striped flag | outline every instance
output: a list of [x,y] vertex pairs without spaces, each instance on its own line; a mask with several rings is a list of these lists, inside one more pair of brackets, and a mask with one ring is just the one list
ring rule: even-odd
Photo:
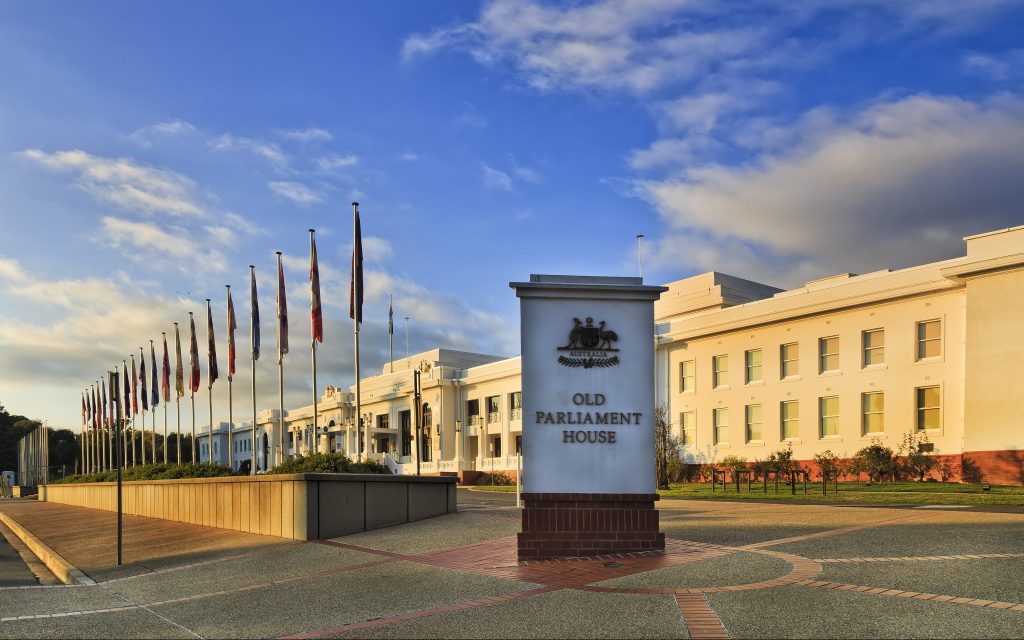
[[235,372],[235,342],[234,333],[237,327],[236,318],[230,289],[228,289],[227,302],[227,323],[228,345],[228,379],[231,380]]
[[278,273],[279,279],[277,297],[278,339],[278,346],[279,354],[283,355],[288,353],[288,325],[287,308],[284,277],[281,253],[278,251]]
[[361,246],[361,231],[359,214],[357,207],[354,211],[354,235],[350,289],[350,318],[354,319],[357,323],[361,323],[362,319],[363,291],[363,258]]
[[310,229],[311,255],[310,277],[311,291],[311,329],[312,339],[321,343],[323,342],[323,321],[321,305],[319,273],[315,240],[313,236],[314,230]]
[[209,384],[212,385],[219,378],[216,354],[215,339],[212,315],[212,310],[209,299],[207,299],[208,307],[208,360],[209,364],[208,368]]
[[198,348],[195,329],[194,316],[190,311],[190,350],[189,354],[190,360],[190,371],[189,388],[192,394],[198,391],[200,383],[200,369],[198,361]]
[[182,362],[182,357],[179,331],[178,324],[174,322],[175,326],[176,361],[175,370],[175,386],[177,399],[183,397],[184,393],[183,367]]
[[151,339],[151,363],[152,367],[151,384],[151,399],[150,406],[154,409],[159,405],[160,395],[158,381],[158,369],[155,357],[155,350],[154,343]]
[[141,388],[140,396],[141,398],[142,410],[146,412],[149,408],[148,404],[149,400],[147,389],[146,372],[145,365],[144,352],[142,348],[140,348],[139,380]]
[[170,397],[170,365],[166,333],[163,333],[163,351],[162,374],[162,392],[165,404],[169,403]]
[[136,363],[134,358],[134,354],[131,355],[132,363],[131,371],[132,391],[131,399],[132,401],[132,415],[134,416],[138,414],[138,379],[136,369]]
[[259,360],[260,350],[260,321],[258,303],[257,285],[255,275],[254,266],[250,264],[251,277],[250,294],[251,314],[251,356],[254,361]]

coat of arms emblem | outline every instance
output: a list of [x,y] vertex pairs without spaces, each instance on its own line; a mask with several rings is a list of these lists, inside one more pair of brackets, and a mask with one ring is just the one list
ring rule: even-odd
[[587,317],[584,324],[579,318],[573,318],[574,327],[569,332],[567,345],[558,347],[558,351],[568,351],[569,355],[559,355],[558,362],[564,366],[589,368],[598,367],[609,367],[619,364],[619,359],[617,355],[608,355],[619,350],[611,345],[618,340],[618,336],[614,331],[605,328],[607,323],[602,320],[595,327],[593,317]]

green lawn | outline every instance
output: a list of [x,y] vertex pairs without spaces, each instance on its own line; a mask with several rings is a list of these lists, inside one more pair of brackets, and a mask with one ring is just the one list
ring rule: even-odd
[[[944,483],[934,482],[889,482],[867,485],[862,482],[840,483],[838,495],[830,484],[827,497],[823,496],[821,484],[808,484],[808,492],[804,494],[802,483],[798,483],[796,496],[792,494],[789,486],[780,484],[779,492],[775,493],[773,483],[769,483],[768,492],[764,493],[763,483],[752,483],[750,493],[743,481],[740,492],[736,493],[735,484],[731,484],[723,490],[720,485],[712,493],[710,483],[672,483],[670,489],[658,492],[663,498],[680,499],[744,499],[791,500],[801,502],[830,503],[930,504],[975,505],[1015,505],[1024,506],[1024,487],[993,486],[989,492],[984,492],[979,484]],[[515,493],[515,486],[476,486],[470,490]]]

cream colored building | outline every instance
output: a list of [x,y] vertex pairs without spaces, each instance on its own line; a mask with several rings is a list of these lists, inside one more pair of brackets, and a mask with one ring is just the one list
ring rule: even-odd
[[[988,482],[1024,484],[1024,383],[1017,372],[1024,359],[1024,226],[968,237],[966,257],[894,271],[835,275],[786,291],[712,271],[671,283],[655,306],[657,403],[667,408],[687,462],[715,462],[730,454],[756,460],[789,443],[801,462],[826,449],[846,458],[876,439],[895,449],[909,430],[925,434],[937,454],[980,470]],[[421,371],[423,428],[420,452],[420,473],[458,473],[468,480],[480,472],[514,472],[522,434],[519,360],[437,348],[386,365],[380,374],[362,380],[362,413],[369,432],[369,456],[386,462],[397,473],[416,473],[413,370]],[[330,387],[319,403],[320,445],[358,457],[361,452],[354,419],[354,389],[338,390]],[[285,411],[286,456],[312,447],[312,406]],[[257,422],[273,458],[278,412],[262,411]]]

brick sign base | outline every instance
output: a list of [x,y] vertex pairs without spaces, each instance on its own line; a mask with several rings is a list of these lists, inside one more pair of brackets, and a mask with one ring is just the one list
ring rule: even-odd
[[653,504],[660,497],[656,494],[523,493],[524,507],[522,514],[522,530],[518,535],[518,560],[529,560],[600,555],[629,552],[660,550],[665,549],[665,534],[659,531],[659,515]]

